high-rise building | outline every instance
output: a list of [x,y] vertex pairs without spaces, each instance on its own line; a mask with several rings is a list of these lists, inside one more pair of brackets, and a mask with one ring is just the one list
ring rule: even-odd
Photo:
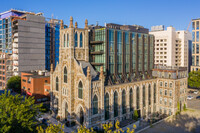
[[63,20],[53,19],[46,19],[45,30],[45,69],[50,71],[50,67],[52,63],[55,70],[56,65],[59,61],[59,43],[60,35],[59,37],[60,33],[60,22]]
[[183,31],[176,31],[174,27],[167,27],[167,30],[164,30],[164,26],[154,26],[151,31],[150,34],[153,34],[155,37],[155,41],[154,64],[158,64],[166,66],[175,66],[188,67],[189,62],[188,57],[189,59],[188,55],[189,43],[191,42],[192,36],[190,32],[182,30]]
[[[137,111],[140,117],[150,116],[154,113],[159,112],[161,104],[158,104],[160,95],[159,94],[160,89],[158,85],[161,81],[165,84],[165,79],[169,78],[167,84],[175,86],[179,83],[178,79],[184,79],[184,85],[181,94],[185,93],[185,80],[187,83],[187,73],[185,73],[186,68],[182,70],[181,68],[173,70],[166,71],[166,68],[161,68],[153,69],[154,67],[153,60],[154,62],[154,36],[149,34],[148,29],[135,25],[129,25],[107,24],[104,26],[88,26],[88,22],[86,19],[84,28],[78,28],[77,21],[73,26],[73,19],[71,16],[69,27],[64,29],[61,22],[60,37],[59,62],[54,71],[52,63],[51,68],[50,82],[51,94],[51,109],[54,115],[60,116],[61,120],[71,124],[75,123],[83,125],[87,127],[102,127],[103,123],[111,122],[114,124],[118,119],[123,123],[124,119],[132,120],[134,111]],[[177,104],[180,100],[178,94],[181,86],[174,87],[176,89],[166,86],[163,89],[163,92],[166,88],[168,92],[164,95],[167,97],[177,96],[176,100],[172,100],[173,107],[169,105],[170,98],[162,107],[163,107],[160,113],[171,114],[175,114],[177,110]],[[181,103],[185,105],[185,96]],[[159,77],[161,72],[163,77]]]
[[198,71],[200,68],[199,57],[200,59],[199,45],[200,41],[199,39],[200,35],[199,34],[200,30],[199,26],[200,22],[200,19],[193,19],[192,22],[192,62],[191,71]]
[[[42,15],[42,13],[35,14],[35,13],[23,11],[15,10],[11,9],[11,10],[1,13],[0,14],[0,52],[5,53],[6,53],[10,60],[8,65],[7,63],[6,70],[7,72],[9,67],[9,74],[6,72],[5,75],[7,75],[5,81],[7,81],[10,77],[11,76],[16,75],[20,75],[20,72],[24,71],[33,70],[37,70],[39,69],[44,70],[45,68],[45,19]],[[11,72],[10,70],[11,68],[12,70]]]

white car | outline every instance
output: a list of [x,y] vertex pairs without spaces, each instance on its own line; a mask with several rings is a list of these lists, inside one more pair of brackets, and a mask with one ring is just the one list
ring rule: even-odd
[[198,91],[194,91],[194,94],[198,94]]
[[193,99],[193,96],[188,96],[187,99],[189,100]]

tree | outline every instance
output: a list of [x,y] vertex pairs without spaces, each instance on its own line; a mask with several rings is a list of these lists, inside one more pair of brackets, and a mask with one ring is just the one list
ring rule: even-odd
[[190,87],[199,88],[200,88],[200,71],[193,71],[189,73],[188,80],[188,84]]
[[45,131],[41,126],[36,128],[38,132],[39,133],[64,133],[63,128],[64,130],[64,124],[63,126],[60,124],[57,125],[53,124],[55,125],[49,124],[51,125],[47,127]]
[[138,119],[138,111],[136,109],[134,112],[133,119],[137,121]]
[[184,102],[183,110],[186,111],[186,104]]
[[7,87],[8,89],[12,89],[14,91],[18,93],[21,93],[21,77],[17,76],[14,76],[10,78],[7,83]]
[[22,96],[18,95],[13,96],[13,95],[10,94],[10,91],[5,91],[5,93],[1,95],[0,96],[0,133],[14,133],[29,132],[33,132],[36,126],[37,122],[36,118],[39,114],[39,111],[41,111],[42,104],[34,104],[35,101],[34,98],[30,97],[24,99]]

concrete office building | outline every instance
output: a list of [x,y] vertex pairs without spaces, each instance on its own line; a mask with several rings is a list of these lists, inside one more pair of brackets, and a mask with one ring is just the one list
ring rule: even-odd
[[[15,10],[11,10],[1,13],[0,14],[0,52],[5,53],[7,54],[12,61],[11,60],[9,65],[8,63],[7,66],[11,69],[12,67],[12,74],[10,75],[20,75],[20,72],[24,71],[35,70],[39,70],[37,69],[44,70],[45,68],[45,19],[42,15],[41,13],[36,14],[34,13],[23,11]],[[8,75],[6,80],[10,79]]]
[[171,26],[164,30],[164,26],[155,26],[153,27],[152,28],[150,34],[153,34],[155,37],[155,41],[154,64],[158,64],[166,66],[175,66],[188,67],[189,62],[188,57],[189,59],[188,54],[189,44],[192,38],[192,36],[190,32],[186,31],[176,31],[174,27]]

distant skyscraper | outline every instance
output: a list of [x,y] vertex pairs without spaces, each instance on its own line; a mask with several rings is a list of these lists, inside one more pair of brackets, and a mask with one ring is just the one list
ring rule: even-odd
[[199,36],[200,29],[199,28],[200,19],[193,19],[192,22],[192,62],[191,71],[198,71],[200,68],[199,59],[200,55],[199,50],[199,42],[200,44],[199,38],[200,34]]
[[154,60],[154,64],[158,64],[166,66],[175,66],[188,67],[188,61],[189,63],[188,57],[189,59],[188,53],[189,41],[191,41],[192,37],[190,32],[186,31],[176,31],[175,28],[170,26],[171,27],[167,27],[167,30],[164,30],[163,26],[161,29],[157,28],[152,28],[153,30],[149,33],[152,34],[155,36],[155,48],[154,55],[155,53]]
[[59,34],[60,30],[60,20],[54,19],[49,19],[51,20],[46,20],[45,29],[45,68],[46,70],[50,70],[50,65],[53,64],[54,69],[55,67],[57,62],[59,62],[59,38],[60,32]]

